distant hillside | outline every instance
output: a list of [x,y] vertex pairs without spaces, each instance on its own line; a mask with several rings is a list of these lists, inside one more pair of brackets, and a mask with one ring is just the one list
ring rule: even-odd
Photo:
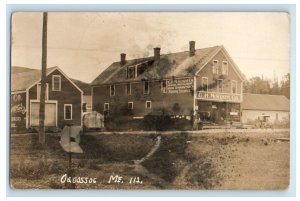
[[12,66],[11,69],[11,74],[20,73],[31,71],[35,71],[39,69],[24,68],[26,67],[24,67]]
[[[89,84],[76,79],[72,79],[71,77],[71,79],[84,93],[84,95],[90,96],[91,94],[91,88]],[[39,71],[41,70],[28,68],[26,67],[12,66],[11,69],[11,74],[22,73],[30,71]]]
[[81,81],[80,80],[72,79],[71,77],[71,79],[84,93],[84,95],[90,96],[91,94],[91,88],[89,84]]

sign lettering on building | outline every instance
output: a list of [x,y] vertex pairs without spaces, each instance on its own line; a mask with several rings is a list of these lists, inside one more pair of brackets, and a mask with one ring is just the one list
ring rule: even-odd
[[190,93],[193,85],[193,78],[181,78],[179,79],[173,79],[167,80],[166,93]]
[[25,126],[26,116],[26,106],[25,108],[26,102],[26,95],[25,93],[22,93],[18,94],[12,94],[11,97],[11,127],[20,127]]
[[212,92],[198,91],[197,94],[197,99],[210,100],[214,101],[237,102],[241,102],[241,95],[239,94],[221,93],[216,92]]

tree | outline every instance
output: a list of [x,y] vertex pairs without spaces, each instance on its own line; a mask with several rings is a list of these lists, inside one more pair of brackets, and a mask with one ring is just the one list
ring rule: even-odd
[[286,96],[289,100],[290,98],[290,73],[289,73],[285,75],[281,82],[280,91],[281,94]]
[[269,80],[264,80],[263,78],[256,76],[249,79],[250,80],[245,81],[244,86],[244,92],[247,93],[264,94],[269,94],[271,89]]

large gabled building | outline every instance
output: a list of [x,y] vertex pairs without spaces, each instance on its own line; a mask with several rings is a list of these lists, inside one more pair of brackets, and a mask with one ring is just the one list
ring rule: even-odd
[[103,114],[108,114],[115,117],[126,116],[130,118],[143,118],[148,115],[167,115],[183,117],[189,119],[196,114],[199,114],[202,119],[206,119],[216,123],[223,123],[232,120],[231,116],[235,116],[234,120],[239,121],[241,112],[240,107],[243,97],[243,82],[245,78],[226,50],[223,46],[217,46],[199,49],[195,49],[195,41],[190,41],[189,51],[166,54],[160,55],[160,48],[154,48],[154,56],[150,57],[130,60],[126,60],[126,54],[121,54],[121,61],[114,62],[108,67],[98,76],[94,80],[91,84],[92,88],[92,105],[93,109]]

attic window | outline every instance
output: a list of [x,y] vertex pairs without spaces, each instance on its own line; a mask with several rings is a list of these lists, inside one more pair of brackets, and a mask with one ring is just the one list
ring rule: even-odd
[[213,60],[213,64],[212,69],[213,74],[218,74],[219,68],[219,64],[218,60]]
[[59,75],[52,75],[52,91],[61,91],[61,76]]
[[222,64],[222,74],[224,75],[228,75],[228,62],[227,61],[223,61]]

